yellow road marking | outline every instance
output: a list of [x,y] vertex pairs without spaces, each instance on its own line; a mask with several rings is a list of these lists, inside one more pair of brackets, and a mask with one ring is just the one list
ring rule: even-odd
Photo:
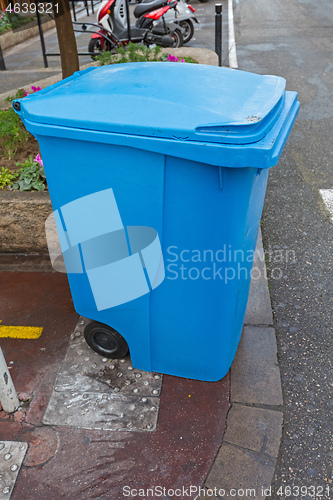
[[35,339],[39,338],[43,330],[43,327],[38,327],[16,326],[4,326],[0,325],[0,338],[12,338],[31,339]]

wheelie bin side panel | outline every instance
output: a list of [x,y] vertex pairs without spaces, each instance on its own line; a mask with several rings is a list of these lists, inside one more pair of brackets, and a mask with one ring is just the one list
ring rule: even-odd
[[[220,169],[214,166],[168,157],[166,161],[163,248],[166,277],[163,283],[151,293],[152,351],[152,368],[160,372],[168,368],[168,373],[207,380],[219,380],[227,373],[239,342],[247,303],[253,261],[268,175],[267,170],[249,168],[237,169]],[[182,311],[190,311],[186,316]]]
[[[163,236],[164,181],[165,159],[163,155],[125,147],[99,143],[89,143],[67,139],[42,136],[38,138],[45,167],[53,209],[61,211],[62,207],[80,198],[112,187],[112,189],[124,227],[133,226],[145,226],[155,228],[162,242]],[[68,277],[70,285],[75,309],[80,315],[111,325],[123,336],[129,345],[136,366],[146,370],[150,370],[150,327],[149,294],[126,303],[103,311],[98,311],[86,273],[69,273]],[[107,227],[109,215],[107,211],[101,210],[99,224],[104,221]]]

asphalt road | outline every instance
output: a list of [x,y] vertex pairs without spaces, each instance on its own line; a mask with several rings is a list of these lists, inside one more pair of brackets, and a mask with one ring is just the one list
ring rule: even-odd
[[333,189],[332,144],[333,116],[333,3],[329,0],[243,0],[236,3],[235,17],[236,27],[236,41],[239,69],[283,76],[287,81],[287,89],[299,91],[300,113],[279,164],[271,169],[264,210],[262,230],[270,275],[270,283],[285,403],[285,416],[282,446],[274,482],[273,499],[289,498],[287,486],[291,487],[292,498],[297,498],[298,486],[304,498],[333,498],[332,467],[332,399],[333,267],[333,225],[329,212],[323,202],[319,189]]

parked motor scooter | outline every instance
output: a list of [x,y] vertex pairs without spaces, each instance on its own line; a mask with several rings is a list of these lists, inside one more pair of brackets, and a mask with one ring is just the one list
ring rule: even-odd
[[[177,4],[176,9],[170,9],[164,16],[165,22],[173,22],[178,24],[183,30],[183,40],[184,44],[188,42],[192,39],[194,32],[194,23],[199,23],[199,22],[194,14],[195,10],[191,5],[186,3],[185,0],[177,0]],[[161,22],[160,20],[156,20],[148,14],[146,14],[143,19],[141,24],[136,23],[137,26],[151,29],[153,26],[158,27]],[[149,3],[151,0],[137,0],[137,3]]]
[[[135,5],[134,15],[137,19],[137,24],[132,27],[128,21],[129,15],[128,0],[105,0],[101,5],[97,13],[97,20],[102,29],[92,35],[91,39],[88,46],[88,51],[92,53],[98,53],[105,50],[109,51],[114,50],[121,45],[125,45],[130,41],[137,43],[141,42],[146,45],[156,44],[165,47],[179,47],[183,45],[183,31],[178,24],[171,22],[165,22],[164,15],[170,10],[174,10],[177,4],[177,0],[155,0],[148,3]],[[148,14],[153,14],[155,21],[160,20],[159,26],[144,27],[142,20]]]

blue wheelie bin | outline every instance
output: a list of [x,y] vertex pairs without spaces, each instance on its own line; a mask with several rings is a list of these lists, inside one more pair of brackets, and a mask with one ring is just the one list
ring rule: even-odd
[[254,254],[264,200],[269,168],[277,163],[298,112],[297,93],[286,91],[284,78],[196,64],[151,62],[113,65],[87,69],[35,94],[12,103],[27,129],[38,139],[43,160],[56,223],[75,308],[79,314],[92,320],[85,333],[89,345],[98,352],[111,358],[123,356],[129,350],[134,368],[208,381],[219,380],[228,372],[240,340],[247,302]]

